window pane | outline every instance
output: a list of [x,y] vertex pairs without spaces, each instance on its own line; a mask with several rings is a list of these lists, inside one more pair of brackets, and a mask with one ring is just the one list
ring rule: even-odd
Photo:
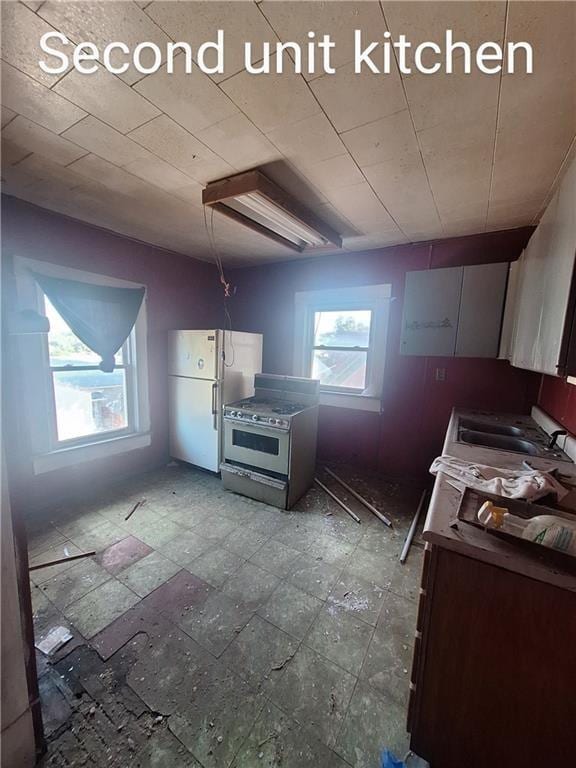
[[331,311],[315,312],[314,323],[314,346],[368,347],[372,312],[368,310],[354,310],[350,311]]
[[85,371],[59,371],[53,372],[58,438],[64,440],[82,437],[125,428],[128,424],[126,405],[126,382],[124,369],[117,369],[111,373],[105,373],[97,370]]
[[322,385],[336,387],[338,386],[365,390],[367,353],[360,351],[348,351],[314,350],[312,372],[312,378],[319,378]]
[[[75,335],[45,295],[45,311],[50,323],[50,330],[48,336],[49,353],[51,366],[79,365],[98,365],[101,361],[99,356],[91,350],[79,339]],[[123,364],[123,358],[122,349],[115,354],[115,360],[117,364]]]

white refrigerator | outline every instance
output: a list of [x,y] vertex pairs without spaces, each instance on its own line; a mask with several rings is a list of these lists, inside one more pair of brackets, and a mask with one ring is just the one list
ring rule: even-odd
[[254,375],[261,372],[262,356],[262,335],[225,330],[181,330],[169,332],[168,350],[169,358],[169,399],[170,453],[173,458],[179,459],[213,472],[219,472],[222,455],[222,405],[253,395],[254,391]]

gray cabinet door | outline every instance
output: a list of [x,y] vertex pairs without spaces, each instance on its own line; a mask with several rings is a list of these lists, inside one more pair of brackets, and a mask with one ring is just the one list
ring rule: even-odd
[[456,344],[456,357],[483,357],[494,358],[498,356],[499,343],[508,270],[508,262],[502,263],[468,266],[464,268]]
[[454,356],[455,352],[463,272],[463,267],[448,268],[409,272],[406,276],[401,344],[401,353],[408,355],[437,356]]

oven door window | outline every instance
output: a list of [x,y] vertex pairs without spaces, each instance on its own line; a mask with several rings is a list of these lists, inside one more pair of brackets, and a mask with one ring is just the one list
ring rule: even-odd
[[280,449],[280,442],[278,438],[267,436],[269,435],[260,434],[234,429],[232,431],[232,442],[234,446],[251,449],[252,450],[274,456],[278,456]]

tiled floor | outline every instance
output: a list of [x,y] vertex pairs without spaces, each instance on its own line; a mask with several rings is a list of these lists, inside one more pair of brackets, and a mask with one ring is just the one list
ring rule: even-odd
[[[314,488],[288,513],[223,491],[218,479],[185,466],[171,466],[111,489],[87,506],[55,510],[50,524],[30,525],[30,557],[33,564],[91,549],[97,556],[31,572],[37,640],[60,623],[72,628],[75,638],[48,660],[39,653],[39,668],[48,742],[47,765],[163,766],[218,768],[337,768],[347,766],[377,768],[384,746],[402,755],[407,747],[405,720],[418,588],[423,549],[418,540],[405,566],[398,564],[399,551],[421,490],[417,485],[365,477],[341,467],[338,472],[393,519],[392,532],[352,499],[348,499],[363,521],[358,525],[318,489]],[[127,513],[142,499],[146,500],[127,521]]]

